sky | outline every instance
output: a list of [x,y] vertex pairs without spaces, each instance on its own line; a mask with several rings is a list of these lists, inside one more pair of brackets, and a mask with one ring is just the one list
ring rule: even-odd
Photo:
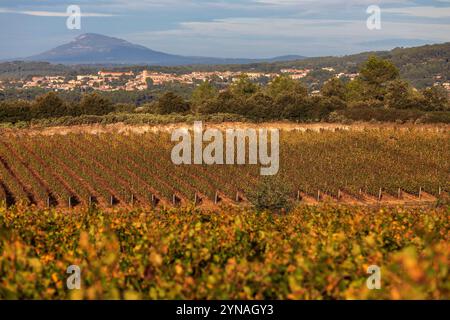
[[[334,56],[376,50],[385,50],[397,47],[406,47],[450,41],[450,0],[344,0],[147,0],[0,0],[0,60],[31,56],[71,41],[80,34],[97,33],[120,38],[160,51],[182,55],[239,58],[263,58],[294,54],[306,56]],[[78,5],[81,10],[81,29],[67,29],[67,8],[71,5]],[[366,24],[372,13],[367,12],[368,6],[377,5],[381,10],[380,29],[369,29]]]

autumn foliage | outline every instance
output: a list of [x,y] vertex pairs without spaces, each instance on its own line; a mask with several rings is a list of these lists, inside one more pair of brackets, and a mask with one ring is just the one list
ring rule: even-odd
[[[359,207],[338,207],[332,206],[300,207],[285,215],[279,215],[234,209],[212,212],[202,212],[191,209],[176,209],[169,211],[117,211],[113,212],[87,211],[80,213],[51,210],[45,211],[21,206],[0,211],[0,298],[5,299],[260,299],[450,299],[449,264],[449,208],[431,209],[374,209]],[[382,289],[370,291],[366,287],[367,269],[372,264],[382,268]],[[82,289],[70,291],[66,287],[68,265],[78,265],[81,269]]]

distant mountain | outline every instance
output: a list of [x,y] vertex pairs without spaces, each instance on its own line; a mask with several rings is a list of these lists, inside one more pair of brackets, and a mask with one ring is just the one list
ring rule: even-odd
[[155,51],[140,45],[133,44],[127,41],[120,39],[97,34],[88,33],[79,36],[73,41],[37,55],[26,58],[26,61],[36,61],[66,64],[109,64],[107,65],[118,64],[135,65],[142,64],[166,66],[203,64],[241,64],[261,62],[289,61],[302,59],[305,57],[299,56],[286,56],[267,59],[236,59],[201,57],[192,57],[168,54],[163,52]]

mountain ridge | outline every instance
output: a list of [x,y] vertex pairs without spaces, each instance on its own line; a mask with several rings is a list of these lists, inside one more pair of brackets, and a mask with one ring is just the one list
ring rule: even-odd
[[141,45],[134,44],[123,39],[103,35],[94,33],[87,33],[78,36],[72,41],[36,55],[25,58],[25,61],[35,61],[66,64],[70,65],[77,64],[109,64],[136,65],[143,64],[163,66],[189,65],[202,64],[242,64],[262,62],[289,61],[303,59],[306,57],[295,55],[289,55],[265,59],[216,58],[212,57],[185,56],[166,53],[153,50]]

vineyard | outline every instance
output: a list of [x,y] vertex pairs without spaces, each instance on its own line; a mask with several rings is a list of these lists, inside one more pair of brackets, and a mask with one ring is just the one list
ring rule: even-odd
[[[448,207],[437,209],[403,208],[377,209],[369,207],[320,206],[301,206],[286,215],[277,215],[236,208],[211,212],[195,209],[173,208],[169,210],[134,210],[114,209],[112,213],[93,210],[65,213],[57,209],[31,210],[21,205],[7,209],[0,207],[0,299],[272,299],[450,299],[449,264],[450,254],[449,237],[450,224]],[[369,275],[367,271],[372,264],[381,267],[381,290],[369,290],[366,284]],[[68,265],[80,267],[80,290],[68,290],[66,286]]]
[[[28,131],[4,132],[0,138],[0,299],[317,299],[449,299],[450,225],[448,199],[450,187],[450,131],[376,128],[368,130],[282,131],[280,139],[280,171],[275,178],[262,178],[259,165],[174,165],[171,160],[172,143],[168,132],[70,132],[49,135]],[[265,190],[264,198],[286,197],[293,206],[279,212],[259,209],[252,199],[254,190]],[[377,265],[382,269],[382,290],[370,290],[367,286],[368,266]],[[68,266],[78,266],[81,271],[81,290],[69,290],[66,286]]]
[[[175,143],[170,141],[169,133],[92,133],[74,133],[49,135],[4,133],[0,137],[0,200],[9,206],[20,203],[27,203],[41,208],[54,207],[86,208],[94,205],[103,208],[121,207],[126,208],[147,208],[159,206],[176,206],[193,204],[210,208],[225,205],[247,204],[247,194],[261,185],[260,167],[252,165],[185,165],[177,166],[172,163],[170,156]],[[449,131],[378,129],[359,131],[346,131],[298,132],[282,131],[280,145],[280,169],[277,180],[285,186],[289,197],[293,202],[313,203],[330,201],[346,203],[368,203],[380,201],[434,201],[448,194],[450,187],[450,135]]]

